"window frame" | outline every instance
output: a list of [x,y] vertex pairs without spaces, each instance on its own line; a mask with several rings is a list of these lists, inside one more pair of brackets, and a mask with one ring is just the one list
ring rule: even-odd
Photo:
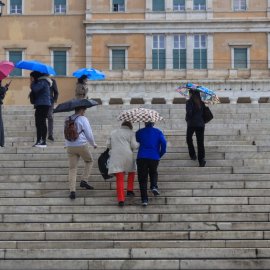
[[13,0],[9,0],[8,3],[8,14],[10,15],[17,16],[15,15],[20,15],[24,14],[24,0],[21,0],[21,4],[22,2],[21,7],[21,13],[16,12],[16,13],[11,12],[11,6],[12,8],[11,1]]
[[[250,69],[250,46],[232,46],[231,49],[231,67],[232,69],[236,69],[239,70],[237,69],[243,70]],[[235,49],[246,49],[246,67],[236,67],[235,64]]]
[[[208,63],[207,59],[208,55],[208,36],[205,34],[194,34],[193,47],[193,68],[196,69],[208,69]],[[195,67],[196,64],[195,59],[195,50],[199,50],[200,55],[200,59],[199,68]],[[205,68],[204,66],[204,62],[202,62],[202,53],[205,52],[206,54],[206,59]],[[197,36],[199,38],[196,40]]]
[[[55,76],[63,77],[67,77],[69,73],[69,68],[68,70],[69,64],[69,50],[66,48],[52,48],[51,51],[51,65],[54,69],[56,71],[56,75]],[[54,64],[55,62],[55,57],[54,52],[56,52],[57,51],[65,51],[66,53],[66,65],[65,70],[66,68],[66,73],[65,75],[61,74],[57,74],[57,72]]]
[[[113,1],[115,0],[111,0],[110,2],[111,12],[116,13],[122,13],[126,12],[126,0],[122,0],[125,2],[123,3],[125,4],[121,5],[118,4],[118,10],[114,10],[114,5]],[[122,11],[120,8],[119,10],[119,5],[121,8],[122,5]]]
[[197,0],[193,0],[193,11],[206,11],[207,9],[207,2],[208,1],[204,0],[205,2],[205,4],[201,6],[199,3],[199,5],[195,5],[195,1]]
[[[243,12],[248,10],[248,0],[232,0],[232,10],[235,12]],[[241,6],[241,1],[245,1],[245,9],[242,9]],[[238,8],[235,8],[235,1],[239,1]]]
[[[152,40],[152,69],[155,70],[165,70],[166,68],[166,35],[164,34],[154,34]],[[154,57],[153,55],[156,50],[158,58],[157,60],[158,64],[157,63],[157,68],[154,68]],[[160,62],[160,55],[163,54],[164,54],[164,67],[161,67],[162,62]],[[155,39],[156,37],[156,41]]]
[[[109,69],[112,71],[117,71],[128,70],[128,48],[126,45],[125,47],[121,46],[117,47],[118,46],[113,46],[109,48]],[[113,51],[116,50],[121,50],[125,51],[125,68],[123,69],[113,69]]]
[[[186,69],[187,69],[187,35],[185,34],[177,34],[173,35],[173,69],[177,70]],[[178,62],[178,67],[175,67],[175,59],[174,54],[177,50],[179,55]],[[184,64],[183,62],[180,55],[184,53],[185,55]],[[176,38],[178,39],[176,43]],[[179,44],[176,44],[177,43]],[[179,46],[176,46],[177,45]]]
[[[6,57],[7,61],[11,61],[10,58],[10,52],[17,52],[15,51],[21,52],[22,56],[20,61],[24,60],[25,50],[21,48],[9,48],[7,49],[6,50]],[[24,75],[24,71],[25,70],[21,69],[21,75],[17,76],[16,75],[14,76],[10,76],[10,75],[7,77],[23,77]],[[15,66],[16,63],[13,62]]]
[[164,4],[164,8],[161,10],[154,10],[154,1],[156,0],[152,0],[152,12],[165,12],[166,8],[166,0],[162,0]]
[[[186,2],[187,1],[183,0],[184,1],[184,5],[179,4],[175,5],[177,4],[174,4],[174,0],[173,1],[173,11],[178,12],[185,11],[186,9]],[[181,8],[182,7],[184,8]]]
[[56,12],[56,8],[55,10],[56,5],[55,4],[56,0],[54,0],[53,3],[52,9],[52,13],[56,15],[64,15],[68,13],[68,0],[64,0],[66,1],[65,9],[65,12]]

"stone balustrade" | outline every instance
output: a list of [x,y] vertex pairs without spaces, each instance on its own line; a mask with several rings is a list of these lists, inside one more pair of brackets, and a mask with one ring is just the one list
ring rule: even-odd
[[[185,98],[179,94],[176,90],[179,85],[186,83],[186,81],[106,81],[97,81],[93,82],[89,82],[89,97],[99,100],[103,105],[116,104],[122,104],[126,105],[133,104],[166,104],[183,103]],[[239,102],[256,104],[262,102],[268,102],[270,95],[270,80],[229,80],[231,81],[217,80],[201,80],[199,81],[191,81],[194,83],[203,85],[215,91],[220,98],[222,102],[234,104]]]

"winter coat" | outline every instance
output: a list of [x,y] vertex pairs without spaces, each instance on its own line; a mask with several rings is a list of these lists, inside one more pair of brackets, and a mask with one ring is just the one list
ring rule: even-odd
[[111,135],[107,142],[107,147],[112,150],[110,151],[109,170],[109,174],[121,172],[132,172],[136,171],[136,166],[135,159],[133,155],[133,150],[137,149],[139,145],[136,141],[135,134],[130,128],[122,125],[119,129],[112,131]]
[[33,82],[31,85],[31,91],[33,91],[34,95],[34,106],[41,106],[39,105],[51,106],[51,101],[50,88],[52,85],[52,80],[49,78],[45,76],[41,77],[40,77],[37,82]]
[[56,79],[50,79],[52,80],[52,84],[50,88],[51,104],[52,102],[52,104],[57,102],[59,93],[58,90],[57,84],[55,80]]
[[81,99],[88,98],[87,94],[88,92],[88,88],[86,84],[77,83],[76,86],[75,93],[75,97],[79,99]]
[[161,157],[166,153],[166,149],[167,143],[165,138],[162,132],[158,129],[153,127],[154,126],[149,125],[144,128],[141,129],[136,132],[136,138],[137,142],[139,142],[140,146],[138,152],[137,159],[145,159],[160,160]]
[[201,108],[199,109],[196,108],[194,103],[191,99],[186,102],[186,116],[185,118],[187,122],[187,126],[190,127],[205,127],[205,124],[203,118],[203,112],[205,105],[202,101],[201,104]]

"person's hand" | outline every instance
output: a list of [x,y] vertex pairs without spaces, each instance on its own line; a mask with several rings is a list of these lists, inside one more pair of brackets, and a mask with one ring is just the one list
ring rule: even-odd
[[97,144],[94,144],[93,148],[94,147],[95,150],[98,146],[97,145]]

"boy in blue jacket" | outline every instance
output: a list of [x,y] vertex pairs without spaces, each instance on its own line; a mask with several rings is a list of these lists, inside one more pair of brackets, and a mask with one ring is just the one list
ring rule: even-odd
[[138,178],[140,187],[142,204],[143,206],[147,206],[148,202],[147,187],[148,173],[150,178],[150,188],[152,192],[155,196],[159,195],[158,186],[157,184],[158,180],[158,174],[157,170],[160,158],[166,153],[166,140],[162,132],[158,129],[154,127],[154,123],[149,122],[145,124],[145,128],[140,129],[136,133],[136,141],[140,144],[137,157],[137,164]]

